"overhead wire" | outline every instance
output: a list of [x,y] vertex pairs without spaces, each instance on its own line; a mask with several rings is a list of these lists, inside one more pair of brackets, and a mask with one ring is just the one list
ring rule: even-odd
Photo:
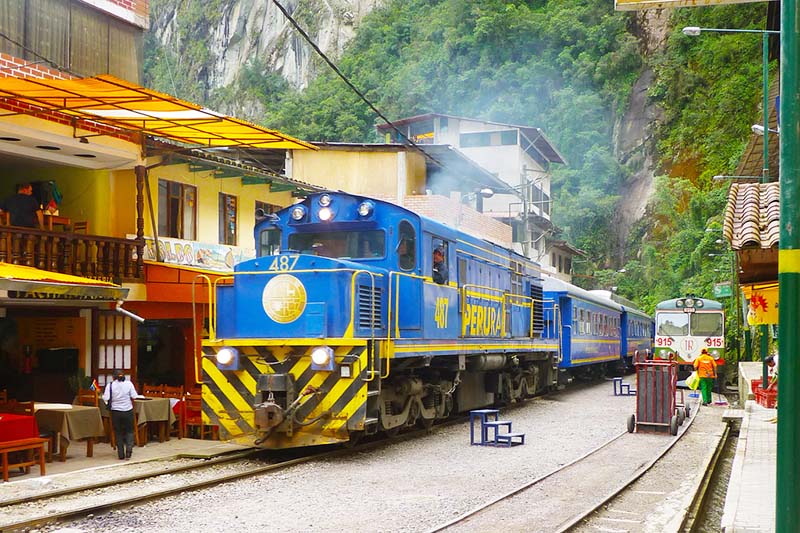
[[337,66],[318,46],[278,0],[273,0],[273,2],[291,24],[303,38],[328,65],[363,102],[379,117],[398,134],[400,139],[404,140],[404,142],[418,150],[425,158],[438,165],[443,167],[442,163],[429,154],[405,134],[382,113],[348,78]]

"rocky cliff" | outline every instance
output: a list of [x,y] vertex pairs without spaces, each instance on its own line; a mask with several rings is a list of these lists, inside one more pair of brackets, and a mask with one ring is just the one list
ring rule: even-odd
[[[214,0],[210,3],[187,0],[161,0],[152,4],[152,31],[160,45],[180,58],[191,40],[201,40],[207,49],[205,64],[197,67],[200,76],[198,80],[209,92],[232,84],[247,63],[255,61],[266,70],[279,73],[294,87],[303,88],[314,77],[318,62],[312,50],[271,0]],[[347,42],[352,38],[360,19],[383,0],[281,0],[282,5],[301,25],[322,50],[333,58],[338,58]],[[193,10],[204,10],[203,14],[194,13]],[[197,32],[203,32],[201,39]]]
[[[662,117],[662,110],[653,105],[647,95],[648,90],[653,81],[654,75],[651,69],[645,66],[634,85],[625,111],[614,127],[615,151],[618,160],[626,165],[631,172],[622,189],[620,203],[616,212],[613,228],[616,233],[615,259],[622,265],[626,258],[626,244],[630,243],[630,235],[632,227],[644,216],[646,207],[654,191],[654,177],[658,170],[656,160],[655,129]],[[633,31],[638,36],[643,57],[648,57],[663,49],[668,35],[670,10],[659,9],[637,12]],[[633,243],[633,249],[639,248]]]

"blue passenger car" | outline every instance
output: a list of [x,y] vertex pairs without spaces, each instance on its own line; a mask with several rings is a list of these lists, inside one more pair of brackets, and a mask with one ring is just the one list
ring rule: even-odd
[[547,332],[559,336],[560,355],[559,368],[575,374],[603,372],[607,367],[622,368],[630,367],[636,351],[652,350],[653,320],[644,313],[633,307],[616,301],[608,291],[587,291],[564,281],[546,276],[543,281],[546,319],[557,326]]

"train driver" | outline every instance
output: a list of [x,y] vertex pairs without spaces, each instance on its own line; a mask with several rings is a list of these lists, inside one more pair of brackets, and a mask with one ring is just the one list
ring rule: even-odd
[[438,284],[446,284],[448,280],[448,270],[445,262],[443,250],[441,247],[436,247],[433,252],[433,266],[432,277],[434,282]]

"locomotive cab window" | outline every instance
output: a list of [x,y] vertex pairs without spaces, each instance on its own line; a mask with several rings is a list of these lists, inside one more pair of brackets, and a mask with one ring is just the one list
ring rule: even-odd
[[688,335],[689,332],[688,323],[689,318],[687,314],[683,313],[662,313],[657,315],[657,334],[666,336],[677,335]]
[[409,222],[404,220],[400,222],[398,229],[398,243],[396,247],[399,268],[403,270],[413,270],[416,265],[416,236],[414,228]]
[[383,257],[385,253],[385,233],[381,230],[370,230],[368,231],[336,231],[290,234],[288,244],[290,249],[301,253],[341,259],[365,259],[379,257]]
[[691,334],[697,336],[721,336],[723,333],[723,325],[724,315],[721,313],[695,313],[691,315],[690,326]]
[[448,259],[448,243],[442,239],[438,238],[432,238],[432,252],[431,275],[434,282],[438,284],[447,284],[449,280]]
[[263,257],[263,256],[276,255],[280,253],[281,230],[277,229],[267,229],[260,232],[259,237],[259,245],[258,256]]

